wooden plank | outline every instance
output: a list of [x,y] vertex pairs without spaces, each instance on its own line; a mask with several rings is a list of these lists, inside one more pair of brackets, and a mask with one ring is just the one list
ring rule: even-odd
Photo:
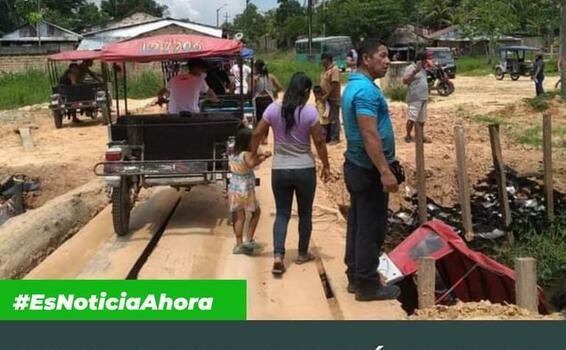
[[27,279],[72,279],[76,278],[93,279],[98,278],[125,279],[151,238],[162,224],[178,199],[178,193],[171,189],[160,189],[146,201],[138,204],[133,210],[131,216],[131,222],[132,234],[125,237],[118,237],[114,234],[110,205],[106,208],[76,234],[55,251],[25,277]]
[[465,141],[464,128],[460,126],[456,126],[454,130],[455,135],[457,159],[457,165],[458,169],[457,171],[459,190],[459,197],[462,215],[464,230],[464,237],[469,242],[474,239],[474,235],[472,223],[472,219],[470,197],[470,190],[469,185],[467,161],[465,147]]
[[536,277],[536,260],[532,258],[516,258],[515,261],[516,283],[516,302],[519,307],[533,312],[538,313],[538,305]]
[[493,124],[489,126],[490,141],[494,166],[497,177],[498,190],[501,212],[503,220],[503,224],[507,239],[508,244],[512,245],[514,241],[513,233],[508,229],[512,222],[512,218],[511,213],[506,186],[507,186],[506,176],[501,147],[499,129],[499,124]]
[[417,274],[417,281],[418,299],[419,309],[423,310],[429,308],[434,307],[435,303],[435,281],[436,273],[435,260],[431,257],[424,257],[419,259],[419,266]]
[[29,128],[19,128],[19,134],[21,138],[23,146],[26,151],[30,151],[34,149],[34,145],[30,130]]
[[254,256],[234,255],[232,251],[235,241],[232,228],[227,222],[229,208],[220,186],[195,187],[184,196],[157,245],[138,275],[138,279],[243,279],[247,281],[248,305],[248,319],[287,320],[332,320],[334,317],[325,296],[324,290],[315,262],[298,265],[292,263],[297,256],[298,235],[297,230],[297,220],[293,217],[288,225],[287,248],[285,263],[287,270],[281,278],[275,278],[271,272],[273,264],[272,241],[273,219],[269,214],[274,206],[273,194],[269,185],[270,167],[267,161],[255,174],[262,179],[262,186],[256,187],[256,195],[263,211],[256,233],[256,240],[266,247]]
[[416,169],[417,183],[418,201],[418,205],[419,221],[421,225],[425,223],[428,219],[427,208],[426,181],[425,163],[424,148],[424,137],[422,125],[419,123],[415,123],[416,143]]
[[555,218],[554,201],[553,175],[552,152],[552,116],[548,113],[543,114],[543,144],[544,180],[547,216],[549,222],[553,222]]

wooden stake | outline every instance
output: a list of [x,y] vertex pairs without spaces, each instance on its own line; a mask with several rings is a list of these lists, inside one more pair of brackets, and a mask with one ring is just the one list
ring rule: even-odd
[[424,309],[434,307],[435,303],[435,276],[436,278],[435,260],[430,257],[424,257],[419,259],[419,264],[417,280],[418,298],[419,309]]
[[538,313],[538,299],[537,294],[536,271],[536,260],[532,258],[516,258],[515,263],[516,281],[515,285],[516,297],[516,303],[519,307],[533,312]]
[[416,168],[417,182],[418,200],[418,204],[419,220],[421,225],[428,221],[427,208],[426,181],[425,165],[424,148],[424,142],[423,129],[421,123],[415,123],[416,143]]
[[549,222],[553,223],[555,216],[554,209],[553,186],[553,176],[552,153],[552,131],[551,116],[548,112],[543,115],[543,134],[544,180],[546,199],[546,203],[547,215]]
[[503,219],[504,232],[505,230],[508,243],[512,246],[514,242],[514,237],[512,232],[508,228],[512,222],[512,218],[508,198],[506,176],[503,160],[501,146],[500,142],[499,125],[493,124],[489,125],[490,141],[494,166],[497,177],[498,189],[501,212]]
[[19,128],[19,132],[22,142],[23,147],[26,151],[30,151],[34,149],[34,145],[29,128]]
[[474,235],[472,221],[469,184],[467,166],[467,161],[465,147],[465,141],[464,128],[460,126],[456,126],[454,129],[456,143],[456,147],[458,171],[459,196],[464,228],[464,237],[469,242],[474,239]]

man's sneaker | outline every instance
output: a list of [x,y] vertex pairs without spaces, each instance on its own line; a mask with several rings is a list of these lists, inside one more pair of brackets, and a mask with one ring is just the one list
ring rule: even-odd
[[365,301],[388,300],[392,300],[396,299],[400,296],[401,292],[400,288],[394,285],[392,286],[381,286],[376,290],[370,293],[364,292],[360,290],[356,290],[356,297],[355,297],[357,301]]
[[351,294],[355,294],[356,292],[356,288],[355,284],[351,283],[348,283],[347,288],[347,292]]

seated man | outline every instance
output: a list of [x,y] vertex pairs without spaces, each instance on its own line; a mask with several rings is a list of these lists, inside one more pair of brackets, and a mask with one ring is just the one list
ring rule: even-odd
[[230,84],[230,80],[227,73],[223,70],[221,64],[215,64],[208,69],[208,73],[206,76],[206,82],[209,86],[215,93],[217,95],[225,95],[227,90]]
[[158,93],[158,100],[162,100],[165,94],[169,95],[168,113],[173,114],[177,114],[181,112],[185,112],[196,113],[200,112],[199,102],[200,94],[206,94],[209,99],[214,102],[220,102],[213,90],[209,88],[203,75],[206,71],[207,67],[206,62],[199,58],[188,60],[188,64],[189,72],[180,71],[178,75],[170,79],[166,87],[161,89]]
[[77,79],[79,70],[78,65],[77,63],[71,63],[68,68],[59,79],[59,84],[64,85],[76,85],[77,83]]
[[[59,81],[59,85],[65,85],[70,86],[78,84],[79,69],[79,65],[76,63],[71,63],[68,68],[60,78]],[[82,123],[77,117],[77,109],[69,109],[67,114],[72,117],[72,121],[76,123]]]
[[102,80],[98,75],[90,70],[90,68],[93,64],[93,60],[83,60],[79,66],[78,64],[78,72],[77,81],[78,83],[82,83],[87,75],[89,75],[93,79],[98,82],[101,82]]

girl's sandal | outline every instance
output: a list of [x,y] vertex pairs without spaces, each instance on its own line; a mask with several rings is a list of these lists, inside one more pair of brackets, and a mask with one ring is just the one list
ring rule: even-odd
[[313,254],[309,253],[306,254],[300,255],[299,255],[295,261],[295,263],[299,265],[315,260],[316,258]]

